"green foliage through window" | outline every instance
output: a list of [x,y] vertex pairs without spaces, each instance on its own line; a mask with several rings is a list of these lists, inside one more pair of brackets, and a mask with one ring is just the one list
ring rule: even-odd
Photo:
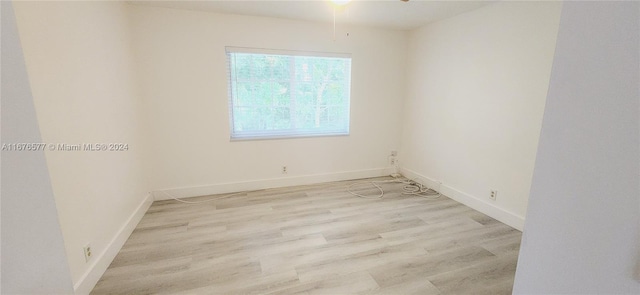
[[351,58],[343,54],[305,54],[297,52],[280,52],[268,50],[227,48],[231,123],[231,137],[236,139],[331,135],[349,134],[349,118]]

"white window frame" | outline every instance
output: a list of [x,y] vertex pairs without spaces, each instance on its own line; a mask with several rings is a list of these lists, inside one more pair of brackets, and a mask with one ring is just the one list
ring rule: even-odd
[[[349,135],[350,131],[350,116],[351,82],[351,54],[345,53],[314,52],[255,48],[233,47],[225,47],[227,59],[227,76],[229,107],[230,131],[230,137],[231,141],[240,140],[273,139],[284,138],[312,137],[325,136],[342,136]],[[291,128],[292,129],[272,130],[241,132],[235,130],[234,109],[234,84],[232,72],[232,54],[238,53],[289,56],[322,57],[348,59],[348,65],[346,87],[346,125],[343,129],[337,130],[310,130]],[[295,84],[295,79],[291,79],[291,83]],[[293,84],[291,88],[296,89]],[[291,99],[295,102],[295,97]]]

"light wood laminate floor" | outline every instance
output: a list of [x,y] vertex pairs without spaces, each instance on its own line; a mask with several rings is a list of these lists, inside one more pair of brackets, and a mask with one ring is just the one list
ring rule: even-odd
[[[154,202],[92,292],[98,294],[327,294],[511,294],[521,236],[519,231],[443,196],[434,200],[401,194],[402,184],[383,184],[386,194],[383,199],[362,199],[349,194],[346,189],[354,180],[314,185],[256,191],[197,205],[185,204],[172,200]],[[377,195],[377,190],[365,187],[356,191],[362,194]],[[187,199],[193,201],[212,199],[208,196]]]

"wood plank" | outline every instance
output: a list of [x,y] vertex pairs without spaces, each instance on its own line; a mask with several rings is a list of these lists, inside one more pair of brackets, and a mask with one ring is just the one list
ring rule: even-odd
[[[355,293],[374,294],[506,294],[511,292],[521,237],[520,232],[444,196],[434,199],[402,195],[402,185],[384,182],[385,197],[381,199],[364,199],[353,196],[346,190],[350,185],[364,180],[354,180],[329,183],[252,191],[229,197],[225,195],[192,198],[188,201],[208,201],[197,205],[169,200],[154,202],[94,289],[91,294],[351,294]],[[363,184],[357,186],[358,192],[375,195],[379,192]],[[364,181],[391,179],[379,178]]]

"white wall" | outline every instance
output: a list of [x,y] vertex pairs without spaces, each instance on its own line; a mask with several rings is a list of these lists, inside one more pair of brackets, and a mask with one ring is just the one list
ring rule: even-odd
[[[3,294],[68,294],[73,292],[71,278],[52,190],[46,163],[44,152],[24,152],[3,150],[1,154],[2,181],[1,190],[2,199],[1,224],[1,271],[2,283],[0,291]],[[17,30],[11,2],[3,0],[0,4],[2,12],[2,45],[1,58],[2,70],[1,97],[2,144],[40,142],[41,138]]]
[[[80,293],[89,292],[137,222],[140,212],[144,213],[149,188],[143,175],[141,159],[144,147],[139,102],[136,92],[125,3],[119,2],[15,2],[15,11],[43,143],[127,143],[130,150],[123,152],[46,151],[46,157],[72,277],[76,288]],[[84,262],[83,247],[91,242],[94,258],[88,263]]]
[[[139,6],[131,6],[131,20],[135,38],[134,44],[144,100],[144,112],[150,116],[149,133],[151,137],[151,182],[154,189],[190,188],[170,191],[180,196],[359,177],[373,176],[388,173],[387,156],[391,149],[396,149],[400,138],[402,102],[404,92],[406,32],[347,26],[338,23],[337,41],[332,40],[333,30],[332,25],[267,18],[221,14]],[[351,131],[350,136],[230,142],[225,46],[231,46],[352,53]],[[283,165],[288,166],[288,175],[280,174]],[[220,185],[240,182],[234,185]]]
[[[522,229],[549,79],[561,7],[560,2],[501,2],[423,27],[411,32],[408,59],[408,91],[404,111],[404,124],[400,156],[404,174],[411,177],[420,176],[432,181],[440,181],[442,192],[455,199],[517,228]],[[497,201],[489,201],[491,189],[498,190]]]
[[563,8],[555,58],[537,157],[529,205],[514,287],[515,294],[640,294],[640,286],[636,271],[640,256],[640,202],[639,155],[640,93],[638,84],[640,80],[640,3],[633,2],[566,2]]

